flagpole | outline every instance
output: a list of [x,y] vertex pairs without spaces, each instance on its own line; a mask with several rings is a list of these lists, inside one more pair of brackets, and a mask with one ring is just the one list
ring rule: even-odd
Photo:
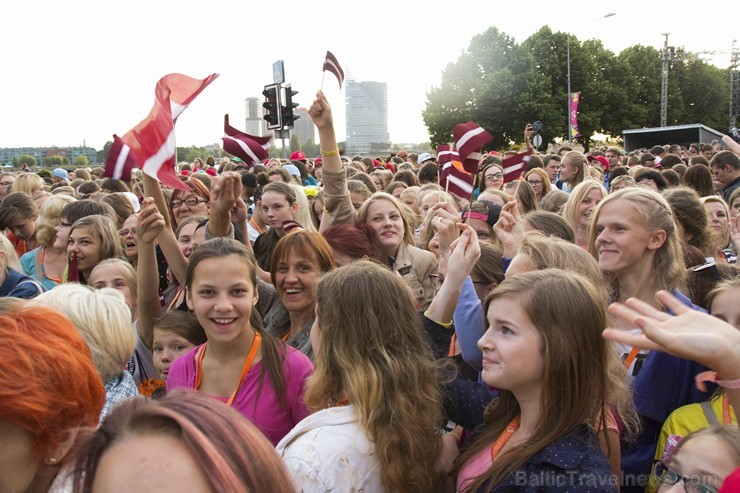
[[323,91],[323,85],[325,77],[325,70],[323,70],[322,73],[322,78],[320,87],[320,91]]

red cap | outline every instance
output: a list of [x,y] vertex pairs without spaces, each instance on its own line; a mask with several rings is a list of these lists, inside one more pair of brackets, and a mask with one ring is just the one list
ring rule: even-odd
[[205,170],[206,174],[207,174],[211,176],[216,176],[217,173],[215,169],[213,168],[208,168]]
[[296,160],[307,160],[306,155],[301,151],[296,151],[291,154],[290,159],[291,161]]
[[600,156],[588,156],[588,161],[590,162],[595,160],[600,162],[606,171],[610,169],[610,164],[607,158],[599,155]]
[[386,168],[394,173],[396,172],[396,171],[394,163],[390,162],[385,163]]
[[321,168],[323,165],[323,160],[321,156],[318,157],[314,159],[314,168]]

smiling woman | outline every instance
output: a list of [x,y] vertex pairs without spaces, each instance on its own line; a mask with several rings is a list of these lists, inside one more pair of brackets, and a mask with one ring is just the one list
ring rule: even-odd
[[316,285],[323,275],[335,267],[331,247],[320,233],[300,230],[285,235],[278,243],[273,253],[270,269],[272,282],[276,289],[280,300],[265,317],[266,331],[276,337],[283,339],[289,345],[298,349],[312,359],[313,352],[309,334],[314,320],[316,304]]

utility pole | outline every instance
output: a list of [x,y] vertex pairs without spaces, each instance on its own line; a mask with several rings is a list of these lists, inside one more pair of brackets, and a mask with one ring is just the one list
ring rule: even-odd
[[733,40],[730,65],[730,102],[729,129],[733,129],[737,128],[737,118],[740,114],[740,70],[739,66],[740,62],[740,53],[736,45],[736,40]]
[[686,55],[683,48],[678,48],[668,45],[668,39],[669,33],[665,33],[661,34],[665,37],[664,45],[661,56],[662,66],[661,91],[661,127],[666,127],[667,125],[668,88],[668,80],[669,70],[672,63],[678,61],[682,61],[686,59]]

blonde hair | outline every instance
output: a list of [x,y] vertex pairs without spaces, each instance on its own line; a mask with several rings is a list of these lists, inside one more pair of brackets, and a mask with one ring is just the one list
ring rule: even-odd
[[569,151],[562,157],[561,164],[568,158],[569,163],[577,169],[576,174],[572,180],[568,182],[568,187],[572,190],[579,184],[585,180],[585,169],[587,165],[587,158],[581,152],[575,151]]
[[368,208],[374,203],[380,200],[385,200],[391,203],[399,212],[402,219],[404,230],[404,234],[403,241],[408,245],[415,245],[415,239],[412,224],[412,220],[408,215],[408,208],[404,206],[391,194],[384,192],[375,192],[369,199],[365,201],[360,209],[359,208],[357,219],[360,222],[367,224],[368,220]]
[[36,221],[36,238],[39,244],[46,247],[50,247],[55,238],[56,233],[55,229],[59,224],[62,210],[68,204],[77,200],[73,197],[62,194],[49,197],[40,208],[39,215]]
[[42,189],[45,185],[44,180],[39,176],[33,173],[21,173],[17,175],[12,187],[12,192],[21,192],[27,194],[30,198],[36,189],[37,190]]
[[131,293],[132,300],[131,301],[135,305],[131,307],[132,311],[136,309],[137,291],[137,280],[136,271],[134,267],[123,259],[117,258],[109,258],[102,261],[95,266],[90,273],[90,281],[94,276],[96,271],[105,266],[110,265],[118,267],[122,270],[122,276],[125,280]]
[[579,223],[577,215],[577,208],[585,199],[592,190],[597,189],[600,191],[602,199],[607,196],[607,191],[599,182],[592,180],[588,180],[578,184],[571,192],[562,210],[561,214],[575,232],[579,229]]
[[137,343],[137,336],[131,322],[131,312],[121,293],[115,289],[107,288],[96,290],[90,287],[74,283],[60,285],[51,290],[39,295],[35,300],[59,310],[71,320],[90,348],[96,367],[104,380],[121,374],[124,367],[133,354]]
[[9,268],[21,272],[22,268],[18,255],[14,247],[8,238],[4,234],[0,234],[0,250],[5,253],[5,264],[6,265],[2,266],[5,271]]
[[[616,201],[622,201],[634,209],[644,219],[644,227],[652,232],[663,230],[666,234],[666,238],[662,246],[655,251],[650,278],[652,282],[651,292],[662,290],[672,291],[676,289],[685,290],[687,278],[683,256],[682,248],[675,217],[670,205],[663,196],[656,192],[642,187],[629,187],[609,195],[598,204],[591,217],[591,225],[589,229],[589,251],[594,258],[598,258],[595,243],[599,233],[595,225],[604,206]],[[613,279],[614,286],[617,290],[618,296],[618,279]]]
[[314,360],[314,372],[307,382],[305,402],[314,411],[326,408],[343,397],[348,399],[356,411],[359,422],[374,445],[373,455],[379,461],[381,480],[386,491],[432,491],[441,480],[434,472],[442,442],[435,433],[442,423],[441,393],[438,385],[443,363],[436,362],[423,332],[421,322],[412,302],[412,294],[402,279],[393,272],[374,262],[360,260],[329,272],[319,281],[317,289],[317,327],[321,336]]
[[311,206],[306,195],[305,190],[303,186],[295,183],[288,183],[295,191],[296,201],[298,205],[297,211],[294,215],[294,220],[300,224],[306,231],[316,231],[311,214]]

